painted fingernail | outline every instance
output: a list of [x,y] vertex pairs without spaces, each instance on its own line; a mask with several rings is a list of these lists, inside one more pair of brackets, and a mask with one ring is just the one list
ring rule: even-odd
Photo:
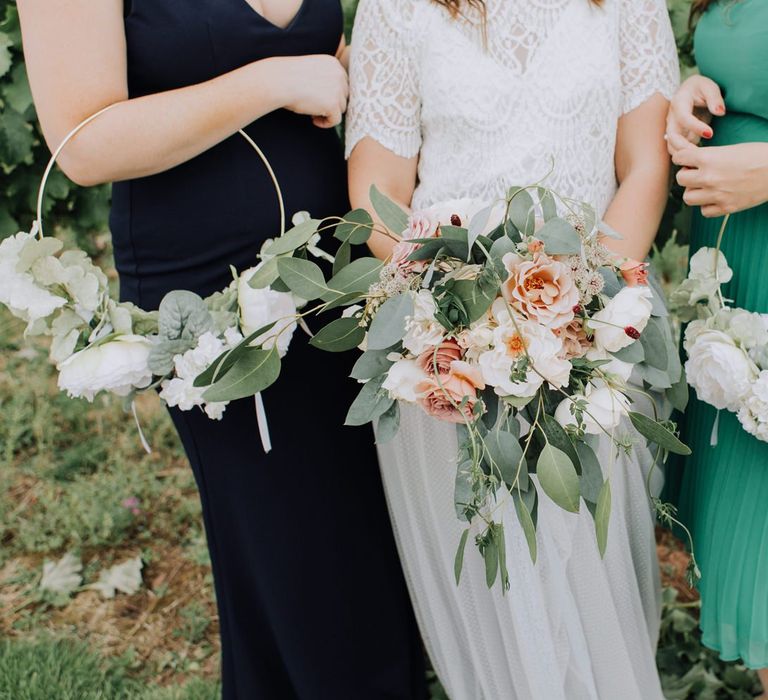
[[724,105],[718,105],[715,110],[717,114],[721,115],[725,113],[725,109]]
[[703,131],[703,137],[709,139],[713,137],[713,133],[712,129],[707,129]]

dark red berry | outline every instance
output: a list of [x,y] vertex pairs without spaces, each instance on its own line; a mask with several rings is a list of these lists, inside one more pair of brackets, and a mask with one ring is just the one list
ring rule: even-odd
[[456,214],[452,214],[450,220],[452,225],[458,227],[460,227],[462,224],[461,218]]
[[577,304],[573,307],[572,312],[576,315],[581,315],[582,311],[582,309],[581,305]]
[[631,326],[627,326],[624,330],[626,335],[635,340],[639,339],[641,334],[637,329]]

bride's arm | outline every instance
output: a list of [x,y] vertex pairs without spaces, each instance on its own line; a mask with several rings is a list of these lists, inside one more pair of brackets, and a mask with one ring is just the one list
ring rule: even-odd
[[621,255],[637,260],[644,260],[650,250],[664,211],[668,193],[670,161],[664,140],[665,119],[669,103],[662,95],[656,94],[639,106],[620,117],[618,125],[615,165],[619,188],[604,217],[606,223],[622,235],[624,240],[605,239],[606,245]]
[[313,115],[318,126],[332,126],[339,122],[347,102],[347,74],[335,56],[317,56],[274,58],[258,61],[204,83],[129,100],[122,0],[18,0],[27,69],[38,113],[48,145],[54,149],[72,128],[105,106],[120,103],[81,132],[63,152],[59,162],[67,175],[80,184],[88,185],[145,176],[161,172],[193,158],[265,114],[282,107],[301,113]]
[[[367,209],[375,219],[377,218],[369,197],[371,185],[375,185],[384,194],[408,210],[415,189],[418,157],[405,158],[395,154],[370,137],[365,137],[356,144],[349,158],[349,189],[350,201],[353,207]],[[374,255],[381,259],[386,259],[390,257],[394,243],[392,239],[382,233],[374,233],[369,240],[368,244]]]

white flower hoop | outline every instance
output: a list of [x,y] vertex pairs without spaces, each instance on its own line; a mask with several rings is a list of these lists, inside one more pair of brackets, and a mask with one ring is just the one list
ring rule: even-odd
[[[280,238],[265,245],[258,265],[238,275],[233,269],[233,281],[227,288],[205,299],[189,291],[172,291],[165,296],[157,312],[147,312],[130,303],[119,303],[110,298],[106,276],[82,250],[63,251],[60,240],[44,237],[42,214],[45,186],[61,152],[82,129],[117,105],[109,105],[87,118],[70,131],[54,151],[42,177],[37,200],[37,218],[32,228],[0,242],[0,302],[27,325],[25,335],[46,335],[52,338],[49,358],[59,371],[58,386],[71,397],[91,399],[103,392],[124,397],[134,416],[144,448],[151,451],[139,425],[134,398],[137,393],[155,389],[167,404],[184,410],[203,409],[211,419],[220,419],[229,400],[255,395],[258,424],[265,453],[272,449],[261,392],[275,381],[297,323],[307,330],[297,311],[297,301],[290,292],[270,289],[271,278],[260,273],[269,256],[263,254],[271,248],[279,255],[280,241],[286,233],[285,203],[275,173],[262,150],[242,128],[238,132],[262,160],[274,185],[280,209]],[[257,367],[240,386],[234,382],[233,371],[245,365]],[[307,236],[304,244],[308,251],[321,257],[329,257]],[[307,225],[308,216],[301,214],[289,234]],[[282,254],[294,254],[295,244]]]

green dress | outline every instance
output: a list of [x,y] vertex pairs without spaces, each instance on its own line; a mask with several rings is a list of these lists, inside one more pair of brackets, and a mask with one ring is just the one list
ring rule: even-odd
[[[743,431],[734,413],[720,412],[717,446],[710,446],[717,411],[693,398],[685,417],[684,434],[694,452],[685,465],[680,496],[680,519],[691,527],[702,576],[699,586],[702,600],[701,624],[704,644],[718,651],[724,660],[740,659],[751,668],[768,668],[768,445]],[[713,123],[712,147],[768,140],[768,0],[729,0],[712,4],[698,23],[695,39],[695,52],[700,71],[720,84],[726,102],[727,114]],[[768,314],[768,203],[730,217],[722,248],[734,272],[733,280],[723,291],[738,307]],[[691,239],[691,253],[703,246],[714,246],[722,219],[705,219],[695,211]]]

